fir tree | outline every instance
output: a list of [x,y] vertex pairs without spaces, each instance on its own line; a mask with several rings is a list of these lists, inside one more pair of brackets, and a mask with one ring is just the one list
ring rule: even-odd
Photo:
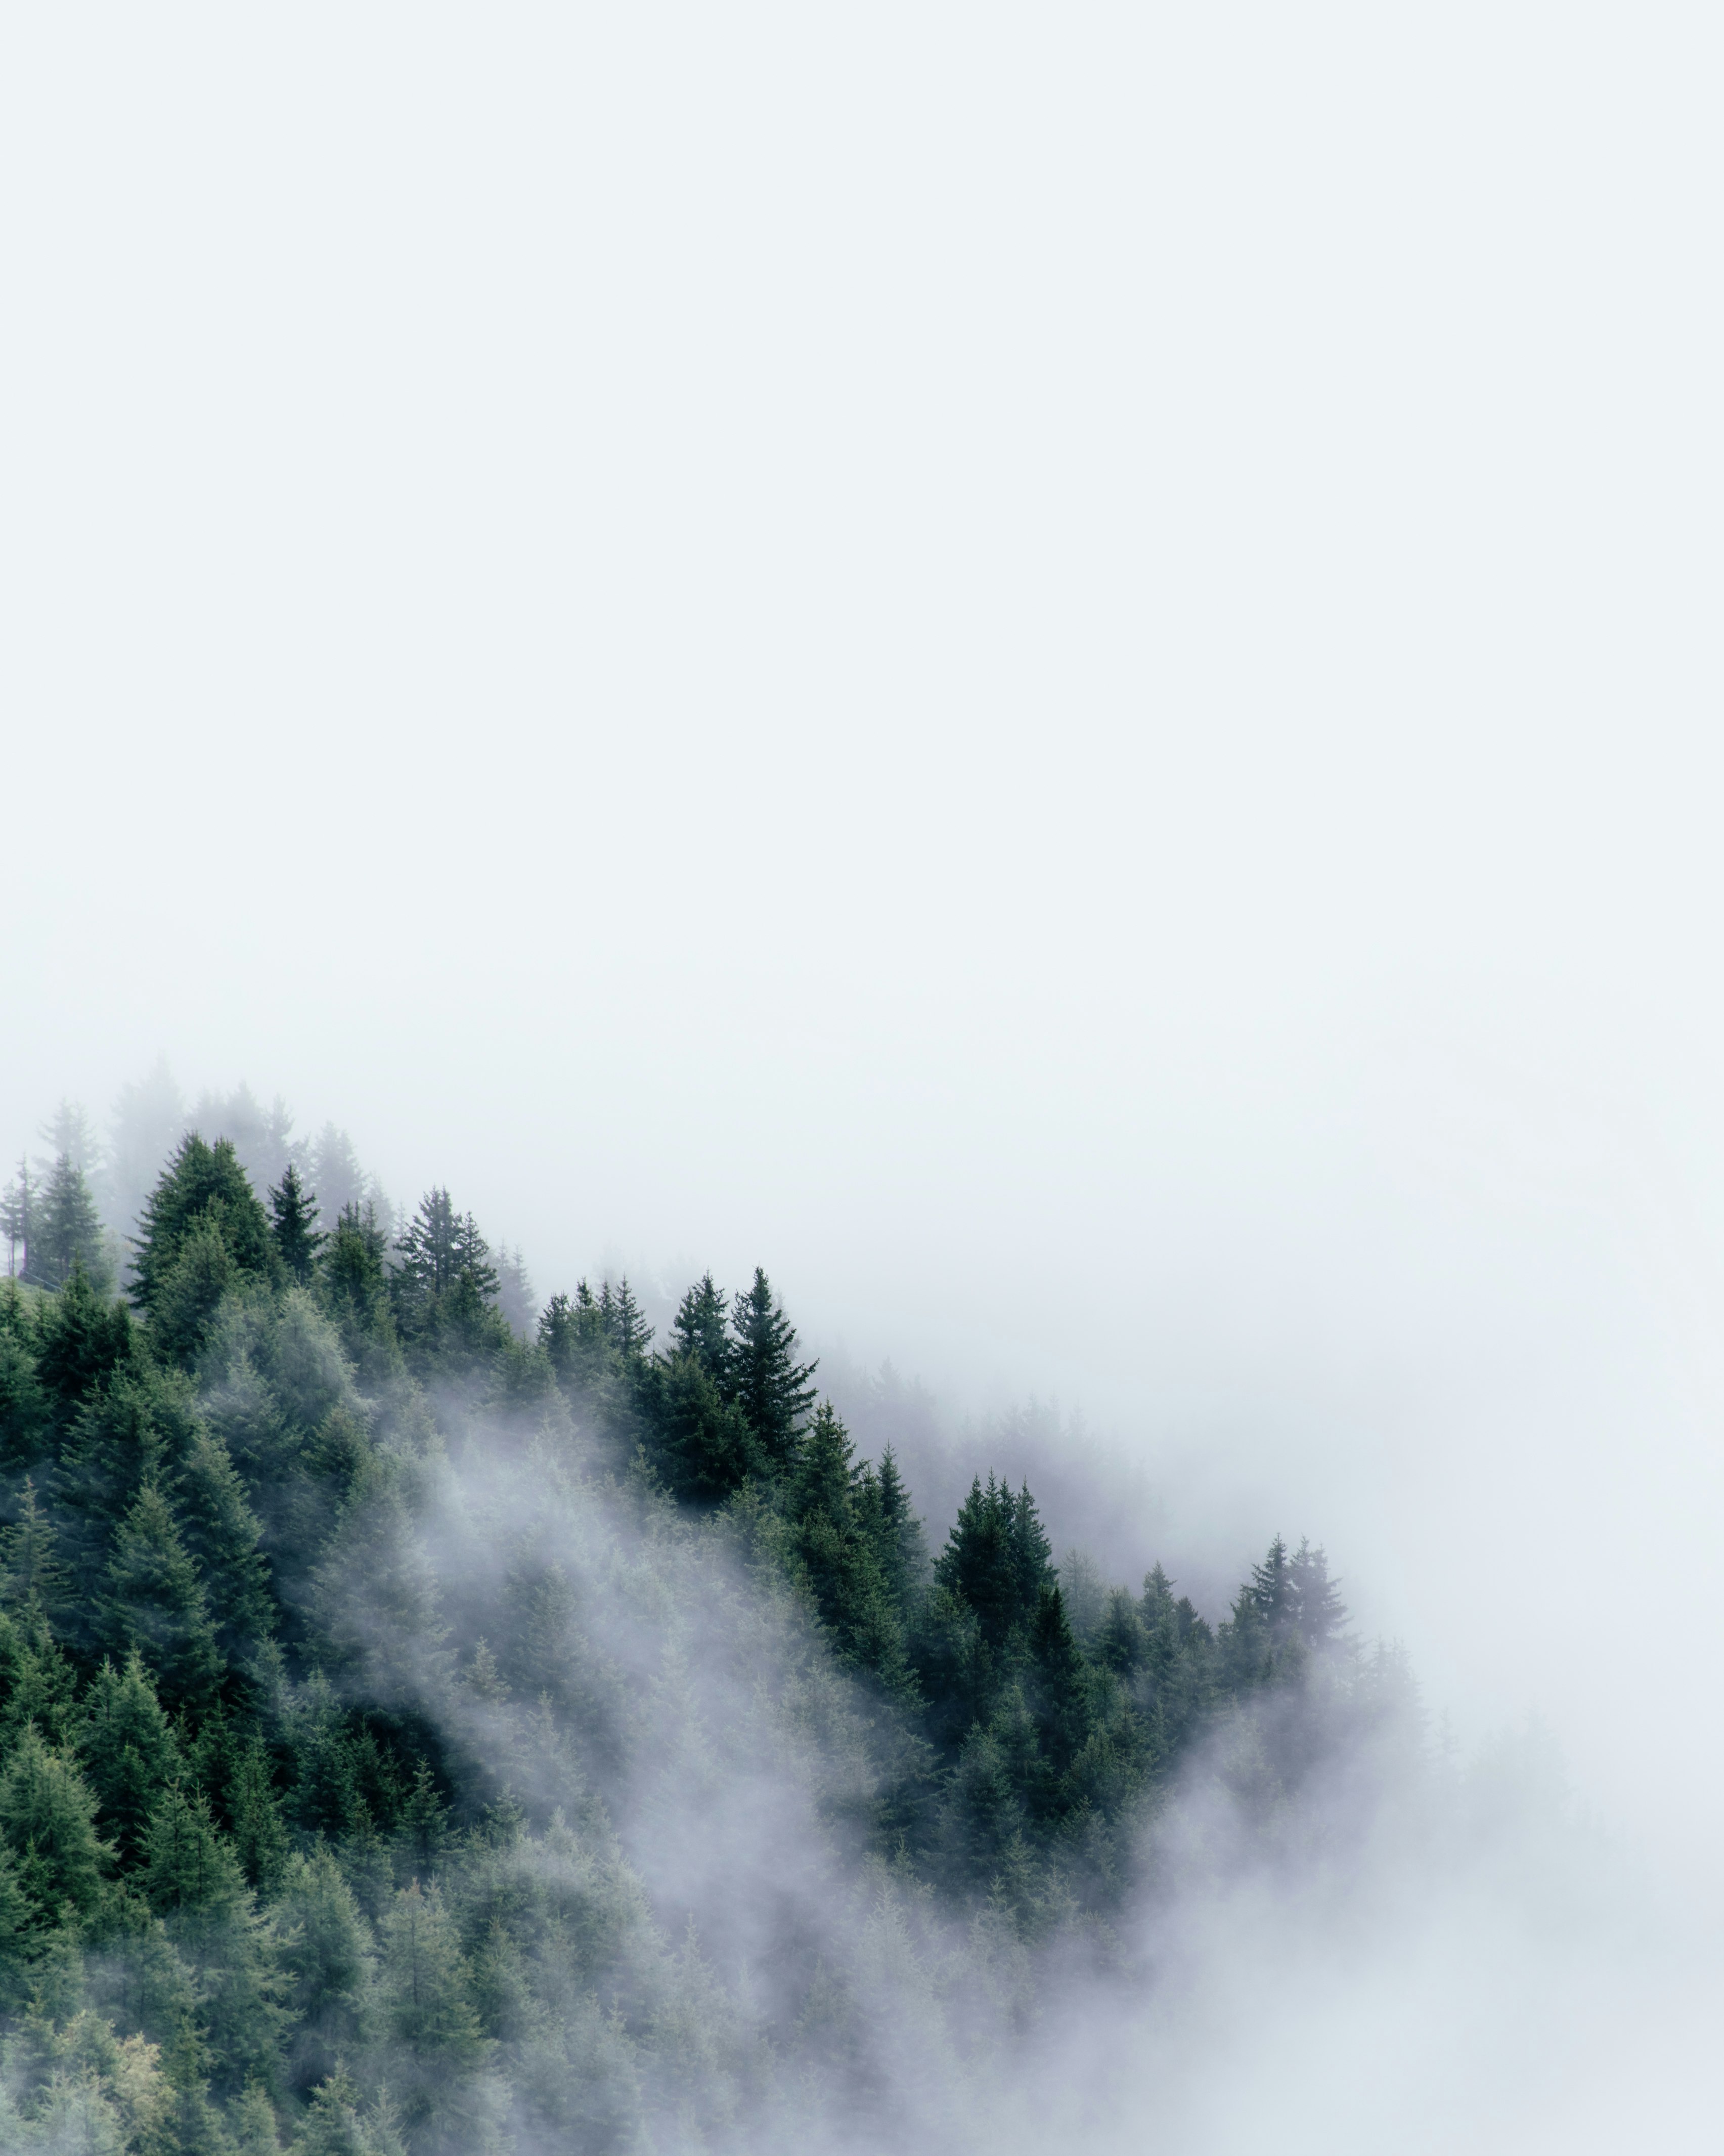
[[270,1188],[268,1193],[276,1246],[287,1272],[303,1285],[310,1281],[316,1255],[327,1237],[316,1229],[317,1200],[316,1193],[305,1190],[296,1165],[290,1160],[279,1184]]
[[106,1635],[124,1652],[140,1651],[168,1698],[177,1704],[205,1702],[212,1695],[223,1666],[215,1634],[194,1562],[187,1550],[169,1504],[156,1481],[146,1481],[115,1537],[103,1610]]
[[53,1518],[39,1506],[33,1479],[26,1477],[15,1522],[0,1532],[0,1602],[50,1625],[59,1617],[72,1598],[70,1576],[59,1553],[59,1537]]
[[731,1314],[735,1342],[731,1386],[769,1470],[783,1471],[793,1460],[816,1390],[810,1381],[817,1365],[796,1362],[797,1337],[762,1269],[757,1267],[751,1289],[736,1298]]
[[696,1362],[722,1393],[729,1378],[734,1351],[727,1325],[729,1297],[716,1287],[710,1271],[686,1291],[680,1303],[671,1327],[676,1351]]
[[8,1278],[16,1278],[28,1260],[28,1247],[33,1229],[36,1194],[28,1160],[21,1158],[14,1178],[0,1201],[0,1231],[8,1240]]
[[82,1265],[97,1294],[105,1295],[111,1281],[101,1223],[82,1171],[63,1152],[54,1164],[33,1205],[33,1233],[30,1239],[26,1281],[55,1291],[65,1286],[76,1266]]
[[0,1780],[0,1830],[17,1866],[18,1882],[38,1925],[56,1923],[65,1912],[78,1918],[92,1916],[99,1905],[110,1851],[95,1830],[95,1796],[70,1759],[49,1748],[34,1727],[27,1727],[13,1747]]
[[103,1826],[122,1866],[131,1866],[141,1854],[149,1819],[181,1768],[180,1750],[148,1672],[135,1650],[119,1671],[105,1659],[90,1686],[78,1723],[78,1748],[85,1774],[95,1795]]
[[1348,1615],[1337,1584],[1330,1579],[1326,1555],[1321,1546],[1313,1549],[1304,1537],[1287,1566],[1299,1634],[1307,1648],[1321,1652],[1335,1645],[1346,1628]]
[[206,1235],[213,1229],[234,1274],[273,1280],[280,1276],[280,1262],[267,1214],[255,1196],[231,1142],[224,1138],[210,1146],[194,1132],[184,1138],[144,1206],[132,1261],[133,1291],[137,1301],[154,1317],[166,1284],[193,1233]]

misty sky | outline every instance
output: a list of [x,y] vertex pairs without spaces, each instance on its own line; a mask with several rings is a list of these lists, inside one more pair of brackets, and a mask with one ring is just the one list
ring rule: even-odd
[[1434,1701],[1472,1727],[1539,1703],[1603,1799],[1697,1861],[1718,1739],[1694,1702],[1712,1676],[1724,1357],[1724,1027],[1719,1014],[1719,35],[1698,8],[775,8],[16,11],[0,48],[0,702],[6,910],[0,1134],[16,1150],[63,1092],[97,1109],[164,1051],[188,1091],[240,1080],[343,1125],[398,1197],[442,1179],[552,1288],[603,1258],[732,1279],[764,1261],[811,1336],[926,1374],[961,1411],[1050,1390],[1161,1476],[1181,1534],[1236,1565],[1280,1529],[1326,1540],[1364,1620],[1408,1639]]

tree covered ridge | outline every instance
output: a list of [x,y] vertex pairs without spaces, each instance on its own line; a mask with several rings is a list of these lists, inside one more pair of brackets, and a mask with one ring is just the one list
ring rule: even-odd
[[[1267,1829],[1301,1780],[1357,1754],[1400,1713],[1401,1672],[1352,1650],[1322,1551],[1275,1543],[1213,1628],[1162,1573],[1070,1602],[1031,1491],[979,1476],[935,1554],[891,1453],[860,1461],[765,1272],[733,1296],[703,1277],[658,1345],[625,1280],[552,1296],[526,1338],[503,1315],[500,1268],[475,1221],[436,1187],[396,1235],[356,1195],[328,1225],[295,1162],[259,1198],[230,1142],[184,1137],[143,1204],[124,1300],[75,1251],[61,1284],[0,1290],[0,2006],[7,2018],[0,2146],[324,2151],[745,2145],[763,2115],[788,2120],[818,2071],[876,2111],[903,2098],[883,2054],[931,2044],[927,2074],[957,2079],[980,2042],[960,2003],[984,1995],[1006,2019],[1034,2011],[1033,1955],[1060,1938],[1103,1956],[1158,1797],[1206,1737],[1228,1730],[1239,1794]],[[777,1937],[757,1997],[703,1946],[697,1895],[679,1949],[649,1887],[636,1816],[763,1761],[807,1793],[830,1854],[831,1938]],[[487,1527],[454,1560],[444,1497],[454,1475]],[[871,1990],[865,1974],[889,1949],[898,1979]],[[630,1682],[644,1637],[651,1683]]]

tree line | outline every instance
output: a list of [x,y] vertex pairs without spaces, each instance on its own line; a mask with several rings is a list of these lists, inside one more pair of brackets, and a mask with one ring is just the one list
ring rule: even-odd
[[259,1194],[230,1140],[182,1137],[141,1205],[120,1289],[84,1173],[68,1147],[28,1200],[28,1265],[0,1299],[0,2145],[193,2151],[618,2148],[693,2118],[706,2145],[746,2145],[749,2100],[793,2103],[798,2056],[853,2056],[865,2008],[822,1966],[775,2013],[767,2047],[690,1940],[679,1956],[625,1859],[631,1703],[550,1536],[520,1531],[496,1585],[439,1578],[424,1528],[440,1460],[480,1474],[526,1460],[582,1534],[625,1513],[639,1528],[606,1562],[770,1608],[803,1689],[859,1761],[843,1843],[874,1898],[854,1922],[952,1923],[992,1968],[1058,1936],[1100,1937],[1131,1886],[1144,1822],[1192,1752],[1222,1724],[1249,1719],[1263,1804],[1378,1728],[1405,1691],[1397,1668],[1355,1651],[1322,1550],[1276,1540],[1213,1625],[1161,1570],[1070,1605],[1033,1493],[982,1472],[935,1548],[890,1449],[860,1460],[765,1270],[731,1293],[703,1276],[658,1341],[626,1280],[582,1282],[511,1323],[502,1267],[472,1216],[437,1186],[398,1224],[356,1188],[331,1216],[293,1157]]

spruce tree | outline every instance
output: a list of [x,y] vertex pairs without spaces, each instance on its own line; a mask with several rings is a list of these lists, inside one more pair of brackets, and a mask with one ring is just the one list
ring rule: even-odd
[[727,1325],[729,1297],[716,1287],[709,1270],[697,1284],[688,1288],[679,1306],[671,1327],[676,1351],[695,1360],[722,1391],[729,1377],[734,1351]]
[[146,1669],[135,1650],[118,1671],[105,1659],[85,1698],[78,1725],[78,1749],[85,1774],[97,1799],[102,1826],[123,1866],[131,1866],[141,1854],[149,1820],[182,1766],[179,1748]]
[[260,1548],[262,1530],[224,1444],[207,1431],[200,1431],[188,1451],[177,1478],[176,1509],[185,1547],[197,1565],[218,1649],[229,1668],[245,1669],[275,1625],[275,1605],[269,1584],[269,1568]]
[[1330,1579],[1326,1554],[1321,1546],[1314,1549],[1305,1537],[1287,1565],[1299,1635],[1308,1648],[1322,1652],[1335,1644],[1347,1627],[1347,1613],[1336,1583]]
[[794,1458],[816,1390],[811,1381],[817,1364],[796,1362],[798,1338],[762,1269],[757,1267],[750,1290],[736,1297],[731,1313],[735,1343],[730,1385],[769,1470],[782,1472]]
[[94,1915],[101,1899],[103,1875],[110,1853],[95,1830],[95,1797],[71,1759],[49,1748],[34,1727],[28,1727],[13,1748],[0,1783],[0,1830],[17,1866],[18,1880],[38,1926],[53,1926],[67,1912],[78,1918]]
[[52,1428],[50,1401],[38,1376],[34,1332],[15,1284],[8,1281],[0,1290],[0,1473],[13,1474],[37,1465],[44,1454]]
[[132,1270],[134,1296],[153,1317],[163,1285],[193,1232],[213,1228],[235,1274],[274,1280],[280,1276],[280,1261],[269,1220],[228,1139],[219,1139],[211,1147],[194,1132],[185,1137],[144,1206],[134,1250]]
[[317,1229],[317,1200],[316,1193],[305,1190],[296,1165],[290,1160],[280,1183],[268,1191],[275,1244],[287,1272],[302,1285],[310,1282],[316,1255],[327,1237]]
[[0,1532],[0,1603],[50,1625],[59,1619],[72,1599],[71,1577],[59,1553],[59,1535],[52,1517],[39,1505],[33,1480],[27,1476],[13,1523]]
[[33,1229],[36,1193],[28,1159],[20,1158],[14,1178],[0,1200],[0,1231],[8,1241],[8,1279],[18,1278],[28,1263],[29,1245]]
[[55,1291],[66,1286],[75,1267],[81,1265],[97,1293],[105,1295],[111,1281],[101,1223],[82,1171],[64,1152],[54,1163],[33,1203],[33,1227],[24,1278],[28,1282]]
[[146,1480],[115,1536],[102,1609],[103,1628],[112,1644],[124,1652],[139,1651],[151,1667],[165,1696],[174,1704],[203,1704],[212,1698],[223,1665],[196,1565],[186,1548],[171,1507],[157,1482]]
[[437,1888],[414,1882],[396,1896],[381,1929],[379,1983],[382,2030],[390,2063],[388,2078],[412,2146],[455,2155],[472,2148],[484,2128],[473,2083],[490,2052],[472,2001],[470,1974],[455,1928]]

